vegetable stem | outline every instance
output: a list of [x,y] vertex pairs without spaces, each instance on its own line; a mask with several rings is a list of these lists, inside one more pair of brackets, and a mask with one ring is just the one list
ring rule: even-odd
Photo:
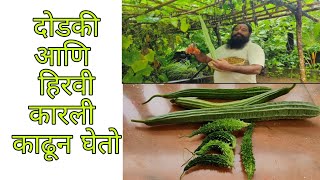
[[151,97],[146,101],[141,104],[145,104],[152,100],[153,98],[158,97],[164,97],[161,95],[154,95]]
[[205,43],[207,46],[209,50],[211,57],[211,58],[216,59],[217,59],[215,52],[215,49],[212,43],[209,35],[208,30],[206,26],[204,21],[200,15],[199,18],[201,25],[204,36]]

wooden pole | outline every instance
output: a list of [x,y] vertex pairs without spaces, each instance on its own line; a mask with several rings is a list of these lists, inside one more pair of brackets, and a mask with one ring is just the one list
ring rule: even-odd
[[218,44],[218,46],[221,46],[222,44],[221,35],[219,29],[220,31],[220,26],[218,22],[214,28],[213,28],[215,32],[217,38]]
[[162,8],[162,7],[172,3],[178,0],[170,0],[170,1],[160,4],[157,6],[151,8],[147,10],[140,14],[136,14],[136,15],[129,17],[131,18],[136,17],[140,15],[146,14],[152,11]]
[[297,40],[297,45],[299,58],[300,72],[300,79],[302,83],[305,83],[306,81],[305,63],[303,52],[302,43],[302,7],[301,0],[297,0],[297,9],[295,13],[296,20]]

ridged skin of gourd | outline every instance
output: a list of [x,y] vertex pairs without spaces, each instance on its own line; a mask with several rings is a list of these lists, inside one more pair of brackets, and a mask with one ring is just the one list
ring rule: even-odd
[[276,89],[257,95],[244,99],[230,102],[218,103],[216,103],[208,101],[195,98],[181,97],[170,100],[172,104],[173,103],[177,105],[187,109],[208,108],[214,108],[214,107],[218,108],[225,107],[240,106],[244,106],[253,104],[257,104],[264,103],[286,94],[290,92],[295,86],[295,83],[294,85],[290,87],[286,87],[278,89]]
[[173,124],[190,123],[200,123],[212,121],[219,119],[223,119],[230,118],[240,119],[246,122],[252,122],[269,120],[284,119],[304,119],[314,117],[320,115],[320,108],[313,104],[307,102],[295,101],[284,101],[280,102],[269,102],[260,104],[238,107],[212,108],[196,109],[190,110],[178,111],[158,116],[152,117],[148,119],[144,120],[131,120],[132,122],[143,123],[150,126],[163,125]]
[[145,104],[149,102],[154,98],[156,97],[160,97],[170,99],[181,97],[196,97],[206,99],[218,99],[235,100],[244,99],[250,97],[267,92],[268,91],[272,90],[271,88],[262,86],[257,86],[255,87],[244,88],[232,89],[218,89],[200,88],[186,89],[166,94],[158,94],[151,97],[146,101],[141,104]]

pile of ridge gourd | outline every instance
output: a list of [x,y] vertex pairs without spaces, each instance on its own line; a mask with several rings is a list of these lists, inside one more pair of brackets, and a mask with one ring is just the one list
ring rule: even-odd
[[[144,120],[131,120],[132,122],[143,123],[150,126],[175,124],[190,123],[206,123],[197,130],[193,131],[188,137],[192,137],[199,134],[206,135],[201,145],[193,152],[193,156],[187,163],[180,178],[192,167],[199,165],[213,165],[226,168],[232,168],[234,161],[234,150],[236,146],[236,137],[232,133],[236,131],[245,130],[243,137],[240,151],[242,163],[247,174],[248,179],[252,179],[255,171],[255,160],[253,155],[252,140],[252,136],[254,127],[254,123],[267,120],[292,119],[304,119],[314,117],[320,115],[320,108],[312,103],[300,101],[267,102],[288,93],[295,87],[295,83],[290,87],[285,87],[277,89],[272,89],[268,87],[260,86],[247,88],[233,89],[187,89],[167,94],[153,96],[143,104],[147,103],[156,97],[168,98],[174,104],[187,109],[149,118]],[[216,99],[235,100],[228,102],[218,103],[207,101],[207,99]],[[212,155],[212,151],[217,152]]]

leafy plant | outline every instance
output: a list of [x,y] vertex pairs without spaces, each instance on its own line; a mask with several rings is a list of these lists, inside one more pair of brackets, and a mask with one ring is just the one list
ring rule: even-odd
[[172,80],[187,79],[192,77],[197,71],[196,67],[195,67],[188,61],[184,62],[178,62],[170,64],[164,67],[160,68],[160,72],[164,74],[168,77],[168,80]]

